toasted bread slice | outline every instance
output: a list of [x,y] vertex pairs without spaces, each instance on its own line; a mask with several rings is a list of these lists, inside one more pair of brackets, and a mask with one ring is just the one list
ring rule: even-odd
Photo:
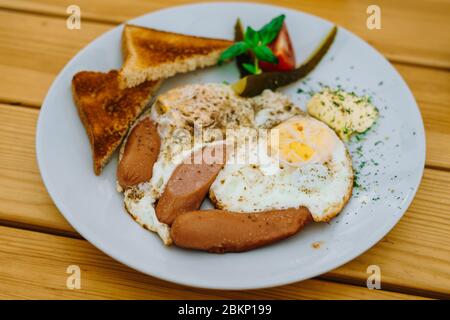
[[122,37],[122,49],[124,58],[124,62],[121,70],[122,86],[127,87],[133,87],[141,83],[146,80],[155,80],[170,77],[177,73],[182,73],[213,65],[217,63],[220,55],[226,48],[233,44],[233,41],[192,36],[162,31],[131,25],[125,25]]
[[93,154],[94,170],[95,174],[99,175],[113,153],[126,135],[129,127],[142,112],[149,103],[156,90],[159,88],[160,81],[147,81],[134,88],[120,89],[120,80],[118,71],[113,70],[107,73],[84,71],[75,74],[72,80],[72,91],[74,100],[78,110],[79,115],[86,130],[89,138]]

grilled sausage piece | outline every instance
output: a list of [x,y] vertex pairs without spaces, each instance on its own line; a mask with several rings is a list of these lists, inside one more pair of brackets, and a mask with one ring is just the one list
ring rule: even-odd
[[156,207],[156,214],[159,221],[166,224],[171,225],[178,214],[185,212],[199,209],[211,185],[224,165],[224,144],[218,144],[214,146],[208,146],[199,151],[201,158],[198,158],[198,153],[190,156],[191,163],[183,163],[177,166],[169,180],[162,195],[159,200]]
[[192,211],[183,213],[178,216],[173,223],[171,229],[171,237],[175,244],[180,247],[218,253],[229,252],[242,252],[273,243],[293,235],[300,231],[305,225],[312,221],[312,216],[307,208],[302,207],[297,209],[292,209],[268,211],[257,213],[237,213],[219,210]]
[[124,189],[150,180],[152,175],[153,166],[159,154],[160,146],[160,138],[158,133],[156,124],[148,117],[140,121],[131,131],[127,139],[123,154],[118,166],[117,173],[117,178],[120,186]]

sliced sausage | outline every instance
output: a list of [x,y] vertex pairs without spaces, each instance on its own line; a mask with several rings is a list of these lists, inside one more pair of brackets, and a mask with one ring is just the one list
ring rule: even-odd
[[216,145],[203,148],[200,152],[200,159],[197,154],[192,154],[190,158],[190,163],[183,163],[177,166],[169,180],[162,195],[159,200],[156,206],[156,214],[160,222],[171,225],[178,214],[185,212],[199,209],[211,185],[224,165],[224,144],[218,144]]
[[219,253],[228,252],[240,252],[245,251],[266,245],[283,239],[293,235],[300,231],[306,224],[312,221],[312,216],[307,208],[302,207],[298,209],[292,209],[268,211],[257,213],[237,213],[220,210],[191,211],[180,214],[173,223],[171,229],[171,237],[175,244],[180,247]]
[[153,166],[158,156],[160,148],[160,138],[158,133],[156,124],[148,117],[142,120],[133,128],[128,137],[121,160],[120,160],[117,171],[117,177],[119,184],[123,189],[150,180],[152,175]]

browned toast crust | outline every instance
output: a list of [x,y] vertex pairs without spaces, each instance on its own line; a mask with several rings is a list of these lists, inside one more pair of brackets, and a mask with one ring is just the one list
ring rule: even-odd
[[72,91],[75,104],[78,110],[79,115],[88,135],[90,142],[93,155],[94,169],[95,174],[99,175],[110,158],[125,136],[130,126],[146,107],[150,101],[153,95],[160,85],[160,81],[147,81],[133,88],[121,89],[119,75],[118,71],[113,70],[108,73],[85,71],[75,74],[72,80]]
[[121,75],[124,81],[123,86],[130,87],[134,86],[145,80],[153,80],[169,77],[177,73],[181,73],[216,64],[221,53],[233,43],[233,41],[180,34],[148,28],[131,25],[125,25],[122,37],[122,50],[124,59],[124,63],[121,71]]
[[[206,55],[215,50],[223,50],[234,43],[229,40],[217,39],[195,36],[180,34],[148,28],[145,28],[132,25],[126,25],[124,31],[125,35],[129,36],[128,40],[142,59],[138,62],[144,66],[151,66],[158,65],[167,61],[171,62],[177,59],[184,59],[196,55]],[[124,47],[125,58],[128,56],[127,44]]]

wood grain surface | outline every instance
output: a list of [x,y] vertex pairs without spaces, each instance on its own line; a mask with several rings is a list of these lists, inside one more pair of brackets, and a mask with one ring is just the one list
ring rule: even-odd
[[[330,279],[344,278],[349,282],[364,285],[367,277],[366,270],[368,265],[375,264],[383,267],[383,283],[391,289],[406,288],[407,292],[435,296],[444,296],[449,293],[450,266],[450,243],[438,240],[447,238],[450,233],[450,222],[448,218],[450,203],[450,172],[426,169],[422,184],[409,210],[391,233],[376,246],[350,263],[324,276]],[[0,151],[3,156],[0,160],[0,194],[0,219],[11,225],[18,224],[34,230],[46,230],[51,233],[80,237],[64,219],[53,204],[42,183],[37,166],[34,151],[34,136],[38,110],[33,108],[21,108],[16,106],[0,105],[0,117],[6,120],[4,126],[0,127]],[[408,262],[413,258],[417,260],[413,265]],[[434,196],[437,191],[440,197]],[[422,215],[426,210],[426,218]]]
[[[117,262],[103,254],[86,241],[4,227],[0,227],[0,261],[1,265],[0,274],[0,298],[35,299],[44,297],[48,299],[189,299],[327,299],[421,299],[421,297],[380,290],[370,290],[366,288],[314,279],[301,282],[296,284],[261,290],[237,291],[228,291],[197,289],[173,284],[137,272]],[[77,265],[81,270],[81,290],[67,289],[66,283],[68,275],[65,270],[72,265]]]
[[[390,233],[374,247],[351,262],[318,278],[286,286],[263,290],[243,291],[223,291],[194,289],[173,284],[138,273],[104,255],[83,239],[65,220],[54,205],[44,187],[36,164],[35,147],[35,128],[40,106],[51,83],[62,68],[77,52],[95,38],[127,19],[158,9],[192,2],[175,0],[158,1],[46,0],[35,1],[15,0],[0,0],[0,121],[0,226],[0,266],[0,298],[43,299],[229,299],[276,299],[281,298],[308,299],[415,299],[424,297],[450,298],[450,54],[449,22],[450,1],[405,1],[376,1],[382,10],[382,30],[369,31],[365,25],[367,1],[351,0],[347,1],[279,0],[279,5],[312,13],[335,22],[354,32],[373,45],[391,61],[409,85],[419,105],[426,129],[427,147],[426,169],[422,183],[415,199],[405,215]],[[78,4],[82,11],[82,30],[68,30],[65,26],[66,9],[69,4]],[[382,290],[369,290],[365,288],[367,265],[378,264],[382,270]],[[66,288],[66,267],[73,263],[82,268],[82,290],[70,290]]]
[[[3,75],[0,79],[0,101],[39,107],[53,79],[69,60],[82,48],[95,38],[113,27],[112,26],[87,22],[83,23],[82,30],[71,31],[65,28],[65,19],[54,17],[38,16],[21,13],[0,11],[0,29],[4,30],[0,35],[0,71]],[[404,78],[411,88],[419,104],[427,131],[427,164],[438,167],[450,168],[450,111],[450,73],[446,71],[394,63],[394,65]],[[15,21],[21,21],[21,24],[14,24]],[[19,39],[14,35],[20,34]]]
[[[334,22],[354,32],[372,44],[384,54],[392,60],[445,68],[450,68],[450,38],[445,36],[450,33],[450,26],[448,22],[448,14],[450,10],[450,2],[445,0],[424,1],[420,0],[381,0],[375,2],[367,0],[320,0],[286,0],[268,1],[254,1],[255,2],[273,4],[314,14]],[[66,8],[74,3],[80,7],[83,19],[113,23],[121,23],[126,20],[142,15],[148,12],[178,5],[188,4],[194,2],[190,0],[139,1],[119,0],[112,1],[96,0],[42,0],[38,2],[27,0],[1,0],[0,7],[37,13],[67,17]],[[382,17],[382,29],[375,31],[368,30],[366,26],[367,7],[372,4],[380,5]],[[206,0],[197,2],[212,2]],[[414,35],[413,39],[410,35]]]

